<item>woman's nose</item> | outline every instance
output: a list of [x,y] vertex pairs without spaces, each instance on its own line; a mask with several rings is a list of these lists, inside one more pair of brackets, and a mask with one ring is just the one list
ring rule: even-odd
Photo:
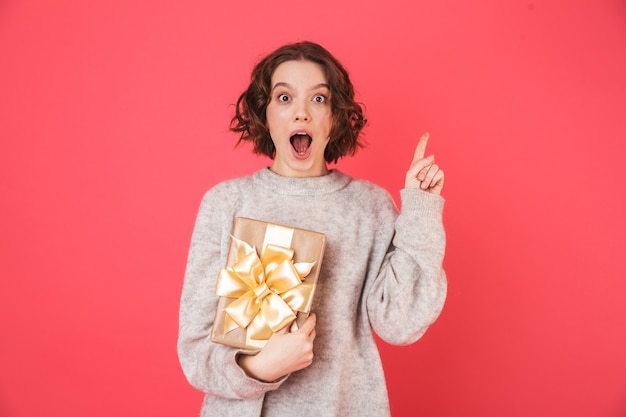
[[310,118],[309,112],[306,103],[302,103],[297,106],[295,113],[295,117],[296,121],[308,121]]

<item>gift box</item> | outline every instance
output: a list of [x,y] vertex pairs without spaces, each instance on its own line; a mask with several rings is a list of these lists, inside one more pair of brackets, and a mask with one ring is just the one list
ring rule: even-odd
[[224,344],[235,347],[254,350],[261,349],[273,333],[292,323],[292,330],[301,326],[310,312],[326,243],[326,236],[318,232],[246,218],[238,217],[234,222],[230,246],[226,266],[220,270],[217,281],[216,290],[219,299],[211,336],[213,342]]

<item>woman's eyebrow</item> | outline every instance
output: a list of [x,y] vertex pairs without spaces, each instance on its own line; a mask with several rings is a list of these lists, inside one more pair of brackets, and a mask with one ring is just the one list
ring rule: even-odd
[[320,88],[324,88],[329,89],[329,85],[326,83],[319,83],[311,88],[311,90],[319,89]]
[[[278,82],[272,87],[272,91],[278,87],[284,87],[289,89],[293,89],[293,88],[289,83],[285,82]],[[326,83],[319,83],[311,88],[310,90],[315,90],[320,88],[324,88],[329,89],[329,85]]]

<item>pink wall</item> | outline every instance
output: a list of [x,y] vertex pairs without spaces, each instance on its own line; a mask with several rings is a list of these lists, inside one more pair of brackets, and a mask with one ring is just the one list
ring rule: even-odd
[[371,122],[366,135],[371,145],[354,158],[340,162],[339,169],[383,185],[396,196],[420,132],[431,131],[430,148],[446,172],[449,299],[441,318],[418,344],[403,348],[381,345],[394,416],[523,416],[616,417],[626,415],[625,153],[626,125],[626,4],[620,0],[518,1],[477,0],[272,2],[248,1],[46,1],[4,0],[0,8],[0,416],[197,416],[201,396],[184,381],[175,353],[178,301],[192,225],[202,192],[221,179],[247,173],[268,162],[251,156],[248,148],[232,150],[236,138],[226,131],[233,104],[258,57],[285,42],[306,39],[322,42],[349,67]]

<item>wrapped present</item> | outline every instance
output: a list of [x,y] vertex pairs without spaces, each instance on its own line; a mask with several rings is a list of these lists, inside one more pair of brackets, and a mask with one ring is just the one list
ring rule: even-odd
[[226,267],[220,270],[217,281],[216,290],[219,299],[211,336],[213,342],[251,350],[261,349],[273,333],[292,323],[292,329],[300,326],[309,314],[319,274],[326,241],[325,235],[317,232],[245,218],[237,217],[234,223]]

